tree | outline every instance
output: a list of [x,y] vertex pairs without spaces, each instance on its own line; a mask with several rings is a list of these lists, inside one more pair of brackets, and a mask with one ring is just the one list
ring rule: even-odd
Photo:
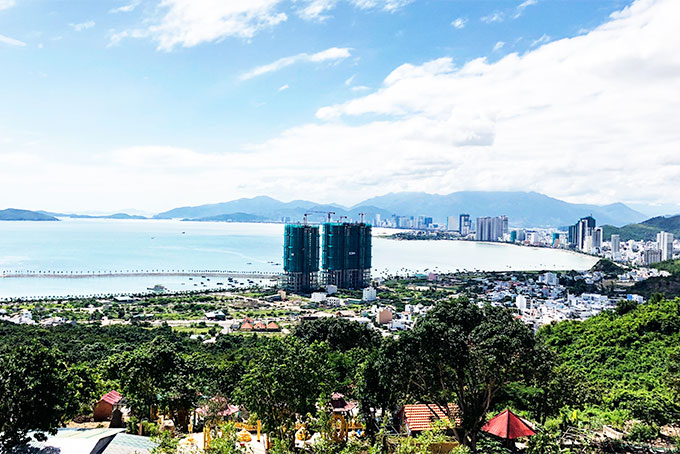
[[[510,383],[528,378],[533,368],[536,351],[536,344],[533,332],[507,309],[489,306],[481,308],[461,297],[457,300],[438,303],[412,330],[401,335],[396,342],[389,359],[395,366],[385,369],[400,376],[397,382],[402,384],[402,391],[408,399],[437,405],[453,421],[455,415],[450,414],[448,403],[455,403],[460,411],[460,425],[453,430],[458,441],[474,451],[479,431],[485,420],[485,416],[498,392]],[[382,377],[394,383],[394,377]]]
[[135,415],[142,418],[150,417],[150,409],[156,407],[170,414],[176,426],[185,427],[188,423],[189,410],[195,406],[202,385],[201,376],[207,375],[200,373],[206,369],[200,357],[194,357],[190,360],[175,350],[174,346],[160,337],[150,343],[144,344],[132,351],[113,356],[109,361],[108,371],[111,378],[119,381],[123,395]]
[[365,324],[345,319],[333,317],[325,317],[320,319],[308,321],[302,321],[295,329],[293,334],[297,337],[309,344],[316,342],[327,342],[333,350],[346,351],[359,347],[368,350],[372,350],[380,345],[380,335],[371,327]]
[[30,431],[36,431],[36,439],[47,439],[45,434],[56,433],[57,428],[69,418],[75,416],[80,406],[78,386],[81,380],[74,380],[71,372],[58,353],[36,343],[31,346],[21,346],[11,351],[0,354],[0,451],[7,452],[10,448],[30,441],[26,435]]
[[321,396],[329,397],[335,385],[335,380],[329,366],[329,350],[327,344],[319,343],[307,345],[295,337],[287,337],[282,339],[275,338],[256,353],[240,383],[236,395],[238,401],[251,411],[256,413],[263,423],[266,430],[270,432],[278,430],[281,439],[289,438],[292,443],[293,429],[296,415],[315,414],[316,404]]

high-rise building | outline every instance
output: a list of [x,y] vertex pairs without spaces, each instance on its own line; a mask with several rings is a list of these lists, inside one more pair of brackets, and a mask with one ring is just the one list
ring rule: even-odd
[[447,219],[447,230],[450,231],[459,231],[460,227],[459,228],[458,218],[455,216],[448,216]]
[[356,289],[367,287],[370,283],[372,236],[371,238],[371,226],[363,223],[323,223],[322,259],[322,283],[328,285],[335,285],[339,288]]
[[[569,244],[584,252],[591,252],[593,241],[593,239],[587,240],[587,238],[592,237],[593,231],[596,227],[596,221],[591,215],[580,219],[576,225],[569,228]],[[588,247],[586,247],[586,241],[588,241]]]
[[592,248],[597,251],[601,250],[602,246],[603,238],[603,229],[600,227],[598,227],[592,230]]
[[381,215],[378,213],[376,213],[375,216],[375,225],[377,226],[381,226]]
[[470,214],[460,214],[459,217],[459,231],[462,236],[466,236],[470,234],[471,226]]
[[661,251],[657,249],[647,249],[643,251],[642,250],[641,259],[643,265],[650,265],[662,261],[662,256]]
[[424,224],[425,228],[429,228],[432,227],[433,223],[433,218],[431,217],[425,217],[424,220]]
[[657,234],[657,246],[661,253],[661,260],[671,260],[673,257],[673,248],[674,236],[672,233],[664,232],[663,231]]
[[620,250],[620,235],[618,234],[612,234],[611,237],[611,245],[612,259],[615,260],[619,260],[621,255]]
[[483,217],[477,218],[476,225],[476,234],[475,239],[478,241],[500,241],[508,231],[508,220],[507,216],[500,216],[498,217]]
[[286,290],[293,292],[308,292],[314,290],[318,285],[319,257],[319,226],[304,224],[287,224],[284,231],[283,266],[285,272],[283,284]]

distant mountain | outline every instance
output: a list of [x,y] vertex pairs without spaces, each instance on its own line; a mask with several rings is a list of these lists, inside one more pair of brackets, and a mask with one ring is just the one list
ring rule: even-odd
[[680,237],[680,215],[668,217],[661,216],[652,218],[640,223],[629,224],[619,228],[608,225],[603,226],[603,235],[605,239],[609,239],[612,234],[619,234],[622,241],[634,240],[639,241],[655,241],[657,233],[664,231],[675,234],[674,236]]
[[251,214],[243,213],[232,213],[228,214],[225,214],[194,219],[183,219],[183,221],[215,222],[263,222],[268,221],[268,218],[261,216]]
[[49,216],[58,217],[72,218],[77,219],[132,219],[137,220],[144,219],[148,219],[147,217],[138,215],[132,215],[125,213],[117,213],[109,215],[86,215],[76,214],[56,213],[44,211],[38,211],[38,213],[44,214]]
[[59,220],[55,217],[38,212],[19,209],[13,209],[9,208],[11,209],[0,210],[0,221],[57,221]]
[[465,191],[442,195],[414,192],[393,193],[366,200],[350,208],[335,204],[324,205],[302,200],[283,202],[264,196],[245,198],[223,203],[178,208],[158,214],[153,218],[162,219],[199,219],[233,213],[251,214],[278,221],[282,219],[301,220],[305,213],[311,213],[309,220],[315,222],[326,220],[325,212],[333,211],[332,219],[344,218],[360,220],[360,213],[365,213],[366,219],[373,222],[377,213],[385,220],[393,215],[412,216],[424,215],[433,217],[434,221],[443,224],[448,216],[457,216],[461,213],[469,213],[471,217],[508,215],[511,227],[556,227],[574,224],[579,218],[592,214],[600,224],[623,225],[644,220],[645,216],[621,203],[602,206],[594,205],[572,204],[534,192],[485,192]]
[[302,200],[297,200],[290,202],[282,202],[267,196],[260,196],[252,198],[244,198],[228,202],[198,206],[177,208],[155,215],[155,219],[169,219],[202,220],[213,217],[236,213],[261,216],[267,220],[278,221],[284,218],[289,218],[293,221],[302,220],[305,213],[309,214],[308,219],[312,222],[326,221],[328,212],[333,212],[332,219],[337,219],[344,217],[351,219],[359,219],[360,213],[364,212],[367,219],[374,219],[377,213],[384,217],[391,216],[389,212],[373,206],[366,206],[354,209],[349,209],[337,204],[318,204],[314,202]]
[[413,216],[422,215],[433,216],[436,222],[444,223],[448,215],[456,216],[461,213],[469,213],[473,219],[480,216],[489,216],[508,215],[510,226],[525,227],[556,227],[574,224],[581,216],[592,215],[601,224],[623,225],[628,223],[642,221],[645,216],[621,203],[602,206],[581,204],[572,204],[534,192],[503,192],[463,191],[445,195],[430,194],[419,192],[411,192],[393,193],[369,199],[358,205],[371,204],[396,214]]

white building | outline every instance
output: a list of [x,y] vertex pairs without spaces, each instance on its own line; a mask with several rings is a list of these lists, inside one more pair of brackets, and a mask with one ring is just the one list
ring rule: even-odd
[[338,289],[337,285],[334,285],[330,284],[326,286],[326,292],[328,295],[332,295],[337,293]]
[[447,219],[447,230],[450,231],[459,231],[458,218],[457,216],[448,216]]
[[325,292],[315,292],[311,294],[311,302],[320,303],[326,301],[327,295]]
[[672,233],[664,232],[663,231],[657,234],[657,246],[661,253],[661,260],[671,260],[673,257],[673,246],[674,236]]
[[375,288],[372,287],[368,287],[363,289],[362,294],[362,301],[368,302],[371,301],[375,301],[377,298],[377,292]]
[[612,259],[615,260],[620,260],[621,256],[620,239],[620,235],[618,234],[612,234],[611,237],[611,245]]
[[525,311],[527,308],[527,299],[525,295],[520,294],[516,296],[515,303],[517,307],[518,307],[520,311]]
[[642,252],[641,257],[641,261],[643,265],[650,265],[661,261],[662,254],[660,250],[656,249],[647,249]]

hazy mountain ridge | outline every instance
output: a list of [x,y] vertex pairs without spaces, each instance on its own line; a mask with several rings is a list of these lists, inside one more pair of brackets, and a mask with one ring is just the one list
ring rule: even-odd
[[[457,216],[461,213],[469,213],[471,217],[507,215],[512,226],[525,227],[558,227],[572,224],[585,215],[593,215],[600,224],[622,225],[643,221],[645,216],[621,203],[616,203],[604,206],[569,203],[534,192],[497,192],[464,191],[445,195],[411,192],[392,193],[368,199],[351,207],[345,207],[335,204],[319,204],[303,200],[284,202],[265,196],[239,199],[223,203],[177,208],[158,214],[153,218],[164,219],[196,219],[232,213],[254,214],[278,221],[285,217],[295,220],[301,220],[304,214],[315,211],[334,211],[333,220],[344,216],[359,220],[359,213],[366,213],[366,219],[372,221],[378,213],[385,220],[393,215],[414,216],[424,215],[433,217],[435,222],[444,224],[448,215]],[[314,221],[326,220],[325,215],[316,213],[308,218]]]
[[137,220],[144,219],[148,219],[147,217],[139,215],[132,215],[125,213],[116,213],[109,215],[91,215],[77,214],[57,213],[39,210],[37,213],[45,214],[46,215],[56,217],[61,217],[79,219],[132,219]]
[[0,221],[60,221],[56,217],[45,214],[40,212],[27,210],[8,208],[10,209],[0,210]]

